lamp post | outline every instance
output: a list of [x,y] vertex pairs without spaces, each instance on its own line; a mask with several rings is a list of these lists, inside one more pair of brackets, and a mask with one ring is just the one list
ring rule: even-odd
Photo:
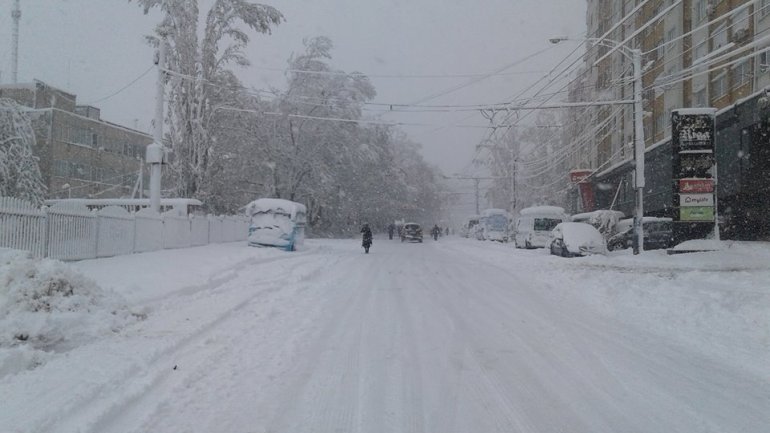
[[[642,81],[641,50],[627,47],[616,41],[604,39],[589,38],[577,40],[583,42],[591,42],[600,44],[613,45],[619,48],[621,53],[632,61],[634,96],[633,102],[634,110],[634,148],[635,170],[634,174],[636,195],[636,202],[634,222],[634,231],[636,238],[634,245],[634,255],[643,250],[643,223],[644,209],[643,205],[645,181],[644,169],[645,165],[645,145],[643,123]],[[554,44],[570,39],[566,37],[556,37],[548,40]]]

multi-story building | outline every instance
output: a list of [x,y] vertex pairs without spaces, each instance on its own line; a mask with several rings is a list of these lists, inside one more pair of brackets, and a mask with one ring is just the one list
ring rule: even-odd
[[[0,97],[9,98],[30,109],[28,113],[32,119],[36,139],[35,154],[39,159],[40,169],[48,189],[48,198],[113,198],[130,196],[138,178],[145,153],[146,146],[153,141],[151,136],[136,130],[108,122],[100,118],[100,111],[97,107],[76,105],[76,95],[52,87],[40,81],[28,84],[0,85]],[[145,175],[142,183],[147,184]]]
[[[633,98],[632,68],[626,47],[642,51],[644,123],[644,138],[646,153],[645,214],[670,217],[672,204],[670,138],[672,109],[686,107],[713,107],[717,109],[717,154],[720,181],[718,189],[720,211],[726,233],[741,237],[758,233],[770,237],[770,223],[757,221],[770,213],[770,188],[766,179],[770,179],[770,139],[768,135],[770,108],[765,90],[770,84],[770,0],[587,0],[587,39],[603,38],[600,44],[587,43],[583,72],[570,84],[570,101],[629,100]],[[634,129],[632,105],[572,109],[568,116],[582,121],[579,129],[566,135],[581,143],[585,150],[576,153],[571,162],[573,169],[592,169],[592,182],[603,187],[596,189],[598,206],[607,207],[612,203],[630,215],[634,207],[633,156]],[[739,225],[747,221],[758,224],[761,230],[747,230]],[[618,42],[624,47],[604,56]]]

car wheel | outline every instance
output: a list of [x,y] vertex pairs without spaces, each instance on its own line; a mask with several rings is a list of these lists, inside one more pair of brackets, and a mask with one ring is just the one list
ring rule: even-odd
[[561,257],[565,257],[565,258],[570,256],[570,254],[568,250],[564,247],[561,247]]

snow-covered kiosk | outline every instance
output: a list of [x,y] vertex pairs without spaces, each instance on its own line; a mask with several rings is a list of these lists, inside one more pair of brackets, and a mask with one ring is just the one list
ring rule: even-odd
[[302,204],[282,199],[262,198],[249,203],[245,208],[246,214],[250,219],[248,242],[250,246],[269,246],[281,248],[287,251],[294,251],[304,243],[306,220],[306,207]]

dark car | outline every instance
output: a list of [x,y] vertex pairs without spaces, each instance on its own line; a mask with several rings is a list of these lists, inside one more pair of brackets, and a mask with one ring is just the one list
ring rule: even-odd
[[423,238],[422,229],[420,225],[415,223],[408,223],[403,226],[401,233],[401,242],[410,241],[423,242]]
[[[668,218],[643,217],[643,249],[647,250],[658,249],[665,249],[673,246],[673,241],[672,220]],[[618,225],[619,231],[607,241],[607,246],[609,250],[615,250],[629,248],[633,246],[634,236],[633,219],[627,219],[619,222]]]

